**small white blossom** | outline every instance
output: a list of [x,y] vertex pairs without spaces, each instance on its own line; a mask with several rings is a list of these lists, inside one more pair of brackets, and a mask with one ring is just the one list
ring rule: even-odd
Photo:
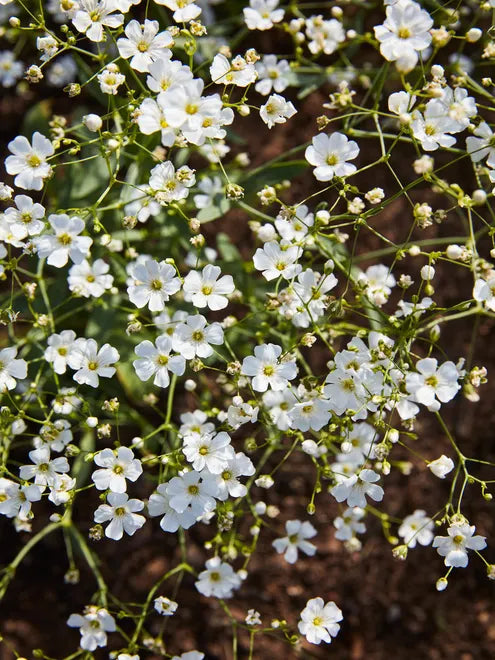
[[127,493],[119,493],[111,492],[107,498],[107,504],[103,504],[99,506],[94,515],[94,519],[96,523],[109,522],[105,530],[105,536],[114,540],[120,540],[123,536],[124,532],[131,536],[145,524],[145,517],[136,513],[144,508],[143,502],[137,499],[129,499]]
[[297,374],[297,366],[295,361],[290,361],[280,362],[279,359],[283,349],[279,345],[271,344],[263,344],[254,348],[254,356],[249,356],[244,358],[241,369],[242,374],[252,377],[252,386],[255,391],[264,392],[270,387],[276,391],[284,390],[288,385],[288,381],[294,379]]
[[439,478],[444,479],[446,475],[452,471],[455,465],[451,458],[443,455],[437,459],[433,461],[428,463],[427,467],[430,469],[433,474]]
[[266,103],[260,107],[260,115],[263,121],[267,124],[268,128],[272,128],[276,124],[285,123],[287,119],[288,119],[295,115],[297,111],[292,103],[278,94],[272,94],[268,99]]
[[466,567],[469,561],[467,550],[474,550],[478,551],[486,548],[486,541],[485,537],[478,535],[474,536],[475,527],[467,523],[463,524],[453,524],[448,528],[446,537],[436,536],[433,541],[433,545],[441,556],[445,557],[444,564],[449,567]]
[[290,520],[286,522],[286,528],[287,536],[273,541],[272,545],[279,554],[284,553],[284,558],[288,563],[293,564],[298,560],[298,549],[309,556],[313,556],[316,552],[316,546],[306,539],[313,538],[317,533],[313,525],[307,521],[302,522],[299,520]]
[[206,562],[205,570],[200,573],[195,584],[197,590],[203,595],[208,597],[212,596],[218,598],[226,599],[232,597],[233,591],[239,587],[241,583],[241,579],[234,571],[230,565],[221,561],[219,557],[214,557]]
[[366,508],[366,496],[378,502],[382,500],[384,493],[383,488],[375,483],[380,479],[379,475],[371,469],[363,469],[358,473],[345,478],[329,491],[339,503],[345,501],[349,507],[356,507]]
[[8,143],[8,148],[12,155],[8,156],[5,161],[5,168],[8,173],[15,176],[14,182],[17,187],[29,190],[41,190],[43,186],[43,181],[52,174],[52,170],[46,159],[54,154],[54,148],[50,140],[40,133],[36,131],[32,137],[32,147],[26,137],[20,135]]
[[356,158],[359,153],[359,148],[356,142],[348,140],[347,136],[335,131],[332,135],[320,134],[312,138],[312,144],[308,146],[305,152],[305,157],[308,162],[315,167],[313,173],[316,179],[324,182],[332,180],[335,177],[346,177],[356,171],[356,166],[348,161]]
[[67,361],[70,367],[76,371],[73,377],[76,382],[80,384],[87,384],[93,387],[98,387],[99,381],[99,377],[111,378],[114,374],[116,370],[112,365],[119,360],[120,356],[117,350],[107,343],[102,346],[99,350],[95,340],[82,338],[75,341]]
[[124,493],[127,488],[127,481],[135,482],[143,472],[141,461],[134,457],[133,451],[126,447],[119,447],[115,454],[110,448],[106,448],[96,454],[93,461],[102,469],[95,470],[91,477],[95,485],[98,490],[109,490],[116,493]]
[[430,545],[433,539],[433,532],[434,524],[432,520],[426,515],[424,510],[415,510],[414,513],[406,517],[403,521],[398,530],[398,535],[402,538],[404,543],[410,548],[415,548],[417,543],[423,546]]
[[157,612],[163,616],[172,616],[176,611],[178,607],[178,603],[164,596],[160,596],[154,599],[154,608]]
[[114,632],[116,629],[115,619],[110,615],[106,609],[93,606],[88,606],[85,610],[83,615],[77,614],[71,614],[67,622],[67,626],[78,628],[81,635],[80,648],[86,651],[94,651],[99,647],[104,647],[107,643],[107,632]]
[[333,601],[329,602],[325,604],[321,597],[309,599],[300,615],[301,619],[298,624],[299,632],[304,635],[309,642],[313,644],[320,644],[322,640],[327,643],[331,643],[332,637],[336,636],[340,629],[339,623],[343,618],[342,612]]
[[135,352],[139,359],[135,360],[133,363],[134,368],[140,380],[147,381],[154,375],[153,383],[159,387],[165,388],[169,386],[170,380],[169,371],[177,376],[181,376],[185,370],[185,358],[181,355],[170,355],[172,348],[172,340],[167,334],[157,337],[155,344],[148,340],[143,341],[135,348]]
[[281,22],[284,16],[284,9],[278,8],[279,0],[249,0],[249,7],[243,8],[244,18],[248,29],[253,30],[260,30],[262,31],[271,29],[275,23]]

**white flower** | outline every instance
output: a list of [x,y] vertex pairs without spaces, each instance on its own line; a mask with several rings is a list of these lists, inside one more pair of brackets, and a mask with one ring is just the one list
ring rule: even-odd
[[344,177],[349,175],[356,171],[356,166],[346,161],[355,159],[359,153],[359,148],[356,142],[348,140],[347,136],[338,132],[328,135],[322,133],[312,138],[312,145],[308,146],[305,152],[305,157],[308,162],[315,167],[313,173],[317,180],[322,181],[329,181],[336,177]]
[[129,65],[134,69],[140,72],[148,72],[150,64],[161,57],[164,53],[168,54],[166,49],[173,45],[173,40],[169,32],[165,31],[158,34],[159,26],[159,22],[146,19],[141,26],[137,20],[131,20],[125,29],[125,34],[127,38],[122,38],[118,39],[117,44],[120,56],[126,59],[132,58]]
[[153,312],[162,311],[170,296],[176,293],[180,288],[180,281],[173,266],[164,261],[158,262],[146,256],[141,262],[134,263],[130,269],[130,273],[133,283],[128,286],[127,291],[130,301],[139,308],[146,306]]
[[82,262],[71,267],[69,271],[68,281],[69,289],[78,295],[88,298],[93,297],[97,298],[102,296],[104,292],[112,287],[113,283],[113,276],[108,273],[109,269],[109,265],[101,259],[97,259],[92,265],[87,260],[83,260]]
[[71,497],[71,491],[73,491],[76,485],[76,479],[70,477],[66,474],[56,474],[54,478],[53,482],[50,486],[50,491],[48,498],[55,506],[59,506],[68,502]]
[[16,379],[23,379],[27,377],[27,362],[23,359],[16,359],[17,351],[17,347],[8,347],[0,350],[0,392],[4,392],[7,390],[13,390],[16,386]]
[[301,273],[302,267],[296,263],[302,254],[302,248],[294,245],[286,246],[281,246],[277,241],[272,241],[264,244],[263,248],[258,248],[253,258],[253,262],[256,269],[262,271],[265,278],[270,281],[279,277],[283,277],[286,279],[290,279]]
[[287,119],[295,115],[297,111],[292,103],[278,94],[272,94],[268,99],[266,103],[260,107],[260,115],[263,121],[267,124],[268,128],[272,128],[276,124],[285,123]]
[[213,83],[227,85],[231,84],[241,87],[246,87],[254,82],[257,78],[257,73],[254,65],[247,63],[245,59],[239,56],[235,57],[231,63],[223,54],[218,53],[214,58],[210,67],[210,76]]
[[131,536],[145,524],[145,517],[136,513],[144,508],[143,502],[137,499],[129,499],[127,493],[119,493],[111,492],[107,498],[108,504],[103,504],[99,506],[94,515],[94,519],[96,523],[101,523],[110,521],[105,530],[105,536],[114,540],[120,540],[123,536],[124,532]]
[[407,114],[411,111],[417,97],[404,91],[400,91],[391,94],[388,98],[388,106],[389,110],[401,118],[405,117],[407,119],[409,115]]
[[190,506],[185,508],[183,512],[179,513],[169,505],[170,498],[167,492],[168,483],[163,483],[158,485],[157,490],[150,497],[148,503],[148,510],[150,517],[163,516],[160,522],[160,526],[163,531],[173,533],[177,531],[180,527],[188,529],[196,522],[198,517],[197,511]]
[[178,88],[184,85],[192,79],[193,75],[191,69],[178,60],[172,60],[167,55],[167,51],[165,51],[160,58],[153,62],[149,66],[149,74],[146,82],[151,91],[158,93],[164,92],[172,88]]
[[196,518],[207,512],[213,511],[216,506],[215,498],[218,492],[217,481],[215,476],[205,471],[201,473],[193,470],[185,473],[181,476],[174,477],[167,483],[166,493],[169,498],[169,503],[170,507],[179,513],[183,513],[189,508]]
[[277,93],[281,93],[291,84],[292,74],[290,66],[287,60],[283,60],[277,61],[277,55],[270,54],[265,56],[254,65],[258,74],[258,81],[255,85],[255,90],[262,95],[268,95],[273,90]]
[[58,334],[51,334],[47,341],[47,347],[44,353],[44,356],[47,361],[53,364],[54,371],[58,374],[62,374],[66,372],[68,356],[76,339],[76,333],[72,330],[65,330]]
[[242,397],[238,396],[235,396],[232,403],[227,410],[227,419],[229,426],[235,430],[245,423],[254,423],[258,420],[259,406],[254,407],[250,404],[243,401]]
[[50,140],[39,132],[35,132],[32,137],[32,146],[25,136],[18,136],[8,144],[8,149],[13,155],[8,156],[5,161],[6,172],[12,175],[16,175],[14,182],[17,187],[29,190],[41,190],[43,186],[43,180],[51,175],[52,170],[46,159],[54,154],[54,148]]
[[139,359],[133,361],[133,365],[137,375],[143,381],[147,381],[154,375],[153,383],[159,387],[166,388],[170,382],[169,371],[180,377],[185,372],[185,358],[181,355],[170,355],[172,348],[172,340],[168,335],[164,334],[157,338],[155,344],[148,340],[145,340],[135,347],[135,352]]
[[154,599],[154,608],[157,612],[163,616],[172,616],[176,611],[178,607],[178,603],[164,596],[160,596]]
[[125,76],[119,72],[119,67],[115,64],[109,64],[102,72],[97,75],[98,82],[99,82],[101,91],[106,94],[117,95],[119,86],[125,82]]
[[98,387],[99,381],[99,377],[111,378],[117,370],[111,365],[119,360],[120,356],[117,350],[108,343],[104,344],[99,350],[95,340],[81,338],[76,340],[69,354],[67,362],[70,367],[76,371],[73,377],[76,382],[80,384],[87,384],[93,387]]
[[214,434],[187,436],[184,439],[184,443],[182,450],[187,459],[192,465],[193,469],[199,472],[206,468],[213,474],[220,474],[227,466],[228,461],[235,457],[235,452],[231,445],[231,437],[225,432]]
[[315,394],[308,393],[304,393],[301,401],[295,404],[290,410],[288,414],[291,425],[291,427],[302,431],[307,431],[310,429],[317,431],[327,424],[331,416],[329,409],[329,402],[325,399]]
[[195,184],[195,178],[194,171],[185,166],[181,167],[176,171],[174,165],[169,161],[160,163],[153,168],[150,173],[149,185],[153,193],[155,199],[162,205],[166,205],[173,201],[184,199],[189,195],[189,188]]
[[288,520],[285,525],[287,536],[273,541],[272,545],[279,554],[284,553],[284,558],[288,563],[293,564],[298,560],[298,550],[300,550],[309,556],[313,556],[316,552],[316,546],[305,539],[313,538],[318,533],[312,524],[307,521],[302,522],[299,520]]
[[477,302],[482,302],[485,307],[491,311],[495,311],[495,277],[490,277],[488,280],[478,279],[475,282],[473,290],[473,297]]
[[104,647],[107,643],[107,632],[114,632],[116,629],[115,619],[110,615],[106,609],[93,606],[89,606],[84,610],[84,615],[76,614],[71,614],[66,624],[71,627],[79,628],[81,636],[80,645],[81,649],[88,651],[94,651],[98,647]]
[[102,468],[94,471],[91,477],[95,485],[98,490],[110,490],[116,493],[125,493],[127,486],[127,479],[132,482],[135,482],[143,472],[141,461],[134,457],[134,453],[130,448],[121,446],[117,449],[116,454],[109,448],[106,448],[96,454],[93,461]]
[[329,491],[339,503],[345,501],[349,507],[366,507],[366,496],[378,502],[383,499],[384,492],[382,487],[373,482],[379,481],[380,477],[374,470],[364,469],[360,472],[344,479]]
[[433,461],[428,463],[427,467],[430,469],[433,474],[439,478],[444,479],[447,474],[451,472],[455,465],[451,458],[443,455],[437,459]]
[[17,239],[22,240],[29,236],[39,235],[45,227],[45,223],[41,219],[45,214],[45,209],[40,203],[33,203],[32,199],[25,195],[18,195],[13,199],[17,208],[11,207],[5,210],[4,215],[5,219],[9,224],[10,230]]
[[33,443],[36,449],[46,445],[52,450],[50,451],[62,452],[68,444],[72,441],[73,437],[70,424],[67,420],[56,420],[53,422],[48,422],[41,427],[39,435],[33,439]]
[[295,361],[291,361],[279,362],[279,358],[282,352],[282,348],[278,345],[269,343],[254,347],[254,356],[249,356],[244,358],[241,369],[242,374],[252,377],[252,386],[255,391],[264,392],[270,387],[276,391],[284,390],[288,385],[288,381],[292,380],[296,377],[298,369]]
[[299,632],[304,635],[309,642],[313,644],[319,644],[323,641],[331,644],[331,638],[336,636],[341,628],[338,622],[342,621],[343,617],[342,612],[332,600],[325,604],[321,596],[307,601],[306,605],[300,615],[301,619],[298,624]]
[[225,466],[217,478],[218,493],[216,496],[220,501],[225,501],[229,495],[235,498],[246,496],[247,490],[245,485],[241,484],[238,478],[241,476],[251,476],[255,474],[255,469],[251,459],[242,452],[237,452],[235,456],[227,461]]
[[459,87],[452,89],[448,86],[443,89],[443,93],[439,100],[446,106],[448,117],[457,124],[457,131],[462,131],[468,127],[471,119],[477,115],[477,109],[475,99],[469,96],[466,89]]
[[233,292],[235,288],[233,280],[231,275],[225,275],[219,278],[221,271],[220,267],[209,264],[203,268],[201,274],[197,271],[192,271],[185,277],[183,285],[184,295],[184,299],[188,302],[192,302],[195,307],[200,308],[208,307],[213,311],[224,309],[228,304],[227,296]]
[[473,136],[468,136],[466,139],[466,148],[473,162],[478,162],[486,158],[488,167],[495,168],[495,147],[493,139],[494,135],[492,130],[488,124],[483,121],[479,125],[473,132]]
[[77,76],[77,65],[72,56],[68,55],[58,56],[56,61],[52,64],[48,70],[46,78],[49,84],[56,87],[62,87],[67,84],[74,82]]
[[47,263],[55,267],[60,268],[67,264],[69,257],[75,264],[79,264],[88,256],[90,248],[93,242],[89,236],[80,236],[81,232],[85,229],[85,224],[83,220],[77,216],[70,217],[65,214],[53,214],[48,217],[49,224],[53,230],[53,234],[46,234],[34,239],[39,258],[47,258]]
[[199,574],[198,579],[195,583],[196,589],[203,595],[208,597],[212,596],[218,598],[226,599],[232,597],[233,591],[239,587],[241,583],[241,579],[234,571],[230,565],[221,561],[219,557],[214,557],[206,562],[205,569]]
[[359,277],[359,281],[365,285],[367,297],[371,300],[378,306],[384,305],[387,301],[390,295],[392,289],[396,283],[395,278],[388,267],[382,264],[379,264],[368,267],[365,273],[360,273]]
[[244,19],[249,30],[268,30],[272,28],[274,23],[280,23],[284,16],[284,9],[278,8],[279,0],[249,0],[249,7],[243,8]]
[[54,400],[52,400],[51,404],[55,413],[62,415],[68,415],[72,412],[80,407],[82,403],[82,398],[75,395],[76,390],[73,388],[61,388]]
[[447,531],[448,537],[436,536],[433,541],[433,545],[437,550],[440,556],[445,557],[444,564],[449,567],[466,567],[468,564],[468,549],[479,551],[486,547],[486,541],[485,537],[479,535],[473,536],[476,527],[466,524],[452,524]]
[[424,510],[415,510],[414,513],[406,517],[403,521],[398,530],[399,537],[402,537],[404,543],[410,548],[415,548],[417,543],[423,546],[429,545],[433,539],[433,532],[431,531],[434,527],[434,522],[426,514]]
[[[162,145],[166,147],[171,147],[176,141],[178,130],[170,126],[166,121],[164,112],[165,106],[159,96],[158,102],[150,98],[146,98],[141,104],[137,118],[137,123],[141,132],[147,135],[160,131]],[[138,197],[144,197],[146,192],[134,189],[134,194]],[[152,202],[157,206],[159,212],[160,208],[157,202]]]
[[155,216],[159,215],[162,209],[161,205],[150,196],[147,193],[147,188],[144,186],[137,186],[127,189],[126,202],[124,209],[125,215],[135,216],[138,221],[143,223],[147,221],[150,216]]
[[261,619],[260,614],[259,612],[253,609],[249,609],[246,617],[245,618],[245,623],[248,625],[252,626],[257,625],[261,625],[262,623]]
[[29,457],[33,464],[21,466],[19,469],[20,478],[24,480],[31,480],[34,476],[34,483],[41,486],[52,485],[57,473],[64,473],[69,471],[70,467],[66,457],[60,457],[50,460],[50,447],[46,445],[29,452]]
[[9,518],[17,517],[22,520],[27,520],[32,516],[31,507],[32,503],[41,500],[44,488],[37,485],[31,484],[24,486],[20,486],[19,484],[4,478],[0,478],[0,514],[4,515]]
[[174,656],[170,659],[172,660],[203,660],[205,656],[204,657],[204,653],[195,650],[183,653],[179,656]]
[[416,368],[417,372],[407,373],[406,378],[406,388],[409,393],[413,395],[415,401],[426,406],[431,410],[436,411],[440,409],[440,402],[445,403],[453,399],[460,388],[458,381],[459,373],[455,364],[451,361],[447,361],[437,368],[437,360],[433,358],[425,358],[416,362]]
[[315,458],[319,458],[328,452],[328,449],[323,445],[318,445],[315,441],[307,439],[302,442],[301,448],[303,452]]
[[309,208],[304,204],[297,206],[290,214],[288,218],[279,213],[275,220],[275,225],[278,232],[283,239],[296,242],[302,240],[307,236],[308,232],[314,225],[314,214],[309,212]]
[[124,21],[123,15],[119,13],[114,13],[118,10],[116,0],[78,0],[79,7],[72,18],[72,22],[74,26],[79,32],[84,33],[91,41],[100,42],[104,40],[104,27],[115,28],[119,27]]
[[345,32],[341,23],[337,19],[323,20],[322,15],[311,17],[306,21],[306,34],[308,38],[308,47],[311,53],[316,55],[322,52],[328,55],[336,51],[339,44],[345,40]]
[[422,51],[430,45],[431,41],[430,29],[433,25],[433,21],[427,11],[423,10],[417,2],[403,1],[387,7],[386,12],[387,17],[383,24],[374,27],[375,36],[380,43],[380,52],[385,59],[397,62],[399,70],[406,72],[414,68],[418,59],[418,52]]
[[200,7],[195,4],[195,0],[154,0],[157,4],[165,6],[173,12],[173,18],[176,23],[186,23],[198,17],[202,11]]
[[357,534],[363,534],[366,530],[366,526],[361,520],[365,515],[365,510],[359,507],[354,507],[350,508],[347,508],[342,514],[333,521],[333,524],[336,529],[335,538],[342,541],[347,541],[353,538]]
[[196,410],[193,412],[188,412],[180,415],[181,425],[179,429],[179,436],[184,437],[191,435],[198,435],[212,433],[215,429],[214,424],[210,422],[206,422],[207,418],[207,414],[200,410]]
[[456,140],[450,133],[455,133],[458,129],[457,123],[448,116],[445,105],[439,99],[433,99],[427,103],[425,111],[423,116],[417,109],[413,111],[412,116],[411,129],[415,138],[421,142],[422,148],[426,151],[432,151],[436,150],[440,147],[448,148],[455,144]]
[[24,70],[24,66],[21,61],[16,60],[14,52],[5,50],[0,52],[0,84],[4,87],[12,87],[22,77]]
[[174,350],[186,359],[192,359],[196,356],[200,358],[207,358],[213,354],[213,349],[210,345],[222,345],[224,341],[224,334],[220,323],[213,323],[208,325],[205,317],[199,314],[188,316],[184,323],[179,323],[176,327],[172,339],[172,345]]

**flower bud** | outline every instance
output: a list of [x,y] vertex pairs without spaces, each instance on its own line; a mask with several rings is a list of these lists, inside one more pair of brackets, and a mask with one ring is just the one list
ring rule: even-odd
[[101,128],[103,123],[101,117],[96,114],[92,113],[84,116],[83,115],[82,122],[87,129],[92,132],[98,132]]
[[436,590],[440,592],[445,590],[448,586],[448,582],[447,578],[443,577],[439,579],[438,579],[436,583]]

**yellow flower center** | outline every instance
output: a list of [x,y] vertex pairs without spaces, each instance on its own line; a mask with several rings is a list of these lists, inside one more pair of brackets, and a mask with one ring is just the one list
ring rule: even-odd
[[72,242],[72,238],[70,234],[66,233],[62,233],[56,238],[58,238],[58,242],[62,244],[63,245],[70,245]]
[[37,155],[33,153],[27,158],[27,162],[29,166],[35,168],[40,166],[42,161],[41,160],[38,155]]

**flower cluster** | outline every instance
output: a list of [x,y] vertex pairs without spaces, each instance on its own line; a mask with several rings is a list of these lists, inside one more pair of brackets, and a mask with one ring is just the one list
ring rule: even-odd
[[[358,553],[378,526],[383,530],[383,543],[398,560],[415,551],[447,572],[435,583],[442,592],[453,569],[466,567],[470,559],[484,563],[491,580],[495,571],[483,554],[488,541],[464,514],[465,497],[491,499],[490,455],[473,455],[467,435],[456,437],[455,406],[477,404],[489,375],[476,343],[495,319],[495,181],[494,84],[479,64],[495,58],[488,2],[443,8],[406,0],[321,6],[272,0],[53,0],[28,6],[14,0],[0,0],[1,36],[11,48],[0,51],[0,79],[8,104],[36,102],[7,143],[0,192],[0,399],[0,512],[20,535],[32,534],[0,576],[0,599],[5,594],[22,559],[56,529],[65,541],[68,585],[79,581],[79,563],[86,563],[98,591],[67,614],[67,626],[79,629],[82,652],[108,648],[116,660],[138,660],[145,655],[201,660],[208,651],[180,650],[173,633],[189,603],[217,598],[235,634],[247,634],[252,656],[257,636],[268,632],[291,644],[331,643],[352,604],[327,600],[334,584],[321,583],[319,595],[298,590],[293,620],[266,620],[269,599],[230,608],[228,601],[245,597],[256,551],[289,572],[296,563],[308,570],[321,558],[322,534],[328,527],[345,552]],[[125,599],[127,577],[118,562],[128,545],[156,537],[167,556],[163,570],[140,602]],[[415,496],[407,507],[390,495],[420,472],[431,484],[431,497]],[[113,596],[94,544],[109,539],[122,592]],[[312,483],[301,501],[282,493],[302,464]]]

